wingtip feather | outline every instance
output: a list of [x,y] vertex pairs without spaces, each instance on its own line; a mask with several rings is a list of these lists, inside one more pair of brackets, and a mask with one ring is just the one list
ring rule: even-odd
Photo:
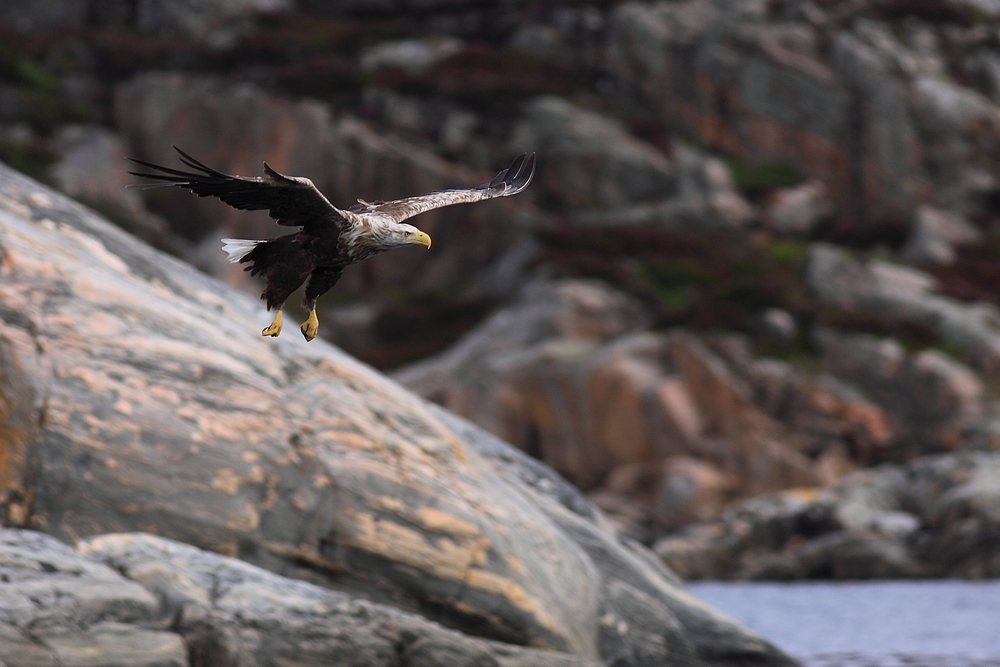
[[535,154],[533,151],[527,158],[518,174],[513,181],[511,194],[516,194],[524,190],[532,181],[535,170]]

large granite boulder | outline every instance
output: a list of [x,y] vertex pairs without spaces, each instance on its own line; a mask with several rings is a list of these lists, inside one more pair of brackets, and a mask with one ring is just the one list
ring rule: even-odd
[[6,525],[35,528],[69,542],[106,532],[147,531],[420,614],[465,633],[614,664],[793,664],[773,646],[693,600],[676,579],[641,547],[614,538],[599,512],[555,474],[488,434],[428,404],[321,341],[306,344],[291,331],[279,339],[263,339],[258,333],[267,316],[257,302],[138,242],[86,210],[5,167],[0,167],[0,358],[1,404],[0,511]]

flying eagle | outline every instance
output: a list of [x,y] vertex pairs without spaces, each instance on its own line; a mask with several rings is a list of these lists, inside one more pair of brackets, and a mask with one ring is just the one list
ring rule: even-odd
[[200,197],[213,196],[240,210],[267,210],[280,226],[300,227],[296,233],[263,240],[221,239],[230,263],[245,263],[252,276],[261,275],[267,283],[261,296],[269,310],[276,309],[273,322],[261,332],[265,336],[278,336],[282,329],[282,311],[287,298],[305,282],[303,305],[310,314],[300,330],[309,342],[317,335],[319,322],[315,311],[317,299],[335,285],[346,267],[385,251],[412,245],[431,247],[430,236],[403,221],[421,213],[446,206],[517,194],[526,188],[533,178],[535,154],[522,154],[505,170],[488,183],[470,189],[453,189],[387,202],[357,200],[358,204],[345,211],[334,207],[308,178],[287,176],[274,171],[265,161],[263,176],[249,177],[229,175],[206,166],[174,146],[184,164],[195,171],[187,172],[131,158],[133,162],[162,173],[128,173],[161,182],[147,187],[176,187],[188,189]]

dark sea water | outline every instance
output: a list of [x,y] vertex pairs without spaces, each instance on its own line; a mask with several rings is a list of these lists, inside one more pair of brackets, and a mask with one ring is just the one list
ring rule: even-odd
[[974,582],[948,580],[909,582],[795,583],[696,583],[689,586],[695,595],[749,627],[810,667],[1000,667],[1000,581]]

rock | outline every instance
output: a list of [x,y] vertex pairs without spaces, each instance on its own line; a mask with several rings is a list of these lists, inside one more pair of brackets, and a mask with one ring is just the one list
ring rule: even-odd
[[[974,76],[959,82],[951,74],[963,57],[984,50],[983,41],[960,39],[946,48],[938,43],[944,21],[950,34],[966,34],[959,18],[930,21],[884,15],[867,3],[820,9],[813,3],[793,3],[771,12],[761,2],[743,2],[737,10],[704,0],[679,2],[624,2],[611,10],[606,66],[620,89],[643,107],[653,109],[666,124],[695,138],[702,145],[764,165],[767,161],[793,165],[811,180],[825,185],[834,214],[872,223],[909,219],[920,204],[941,206],[967,214],[987,211],[968,185],[967,171],[989,165],[986,171],[996,173],[995,145],[1000,111],[987,97],[967,86]],[[776,227],[788,225],[801,235],[817,213],[787,210],[768,217]]]
[[179,635],[166,629],[167,624],[159,617],[157,600],[152,593],[133,581],[129,581],[110,568],[82,556],[52,537],[29,531],[0,528],[0,575],[4,584],[0,589],[0,662],[10,667],[25,667],[38,665],[88,665],[103,667],[126,664],[147,667],[184,667],[189,664],[184,643]]
[[344,664],[395,665],[402,653],[415,665],[452,665],[457,660],[487,660],[506,667],[537,665],[595,665],[599,663],[564,654],[517,647],[466,636],[388,606],[357,600],[346,594],[279,576],[242,562],[151,535],[141,533],[101,535],[79,542],[76,552],[49,536],[29,531],[0,529],[0,568],[4,576],[3,607],[8,616],[0,623],[0,657],[8,666],[63,665],[182,667],[191,664],[217,664],[217,660],[261,664],[329,664],[330,659]]
[[762,14],[747,6],[743,11],[723,12],[707,1],[693,0],[681,3],[623,3],[612,12],[608,65],[622,85],[709,146],[733,153],[755,156],[758,160],[783,159],[802,165],[808,175],[832,184],[832,199],[842,202],[838,186],[847,176],[848,159],[836,142],[845,129],[849,95],[828,65],[820,62],[813,46],[815,37],[788,34],[794,31],[807,34],[810,29],[800,25],[765,25]]
[[832,373],[854,384],[892,416],[891,434],[879,441],[884,448],[894,441],[895,456],[911,456],[915,454],[954,449],[968,442],[973,422],[984,413],[985,389],[982,382],[971,369],[936,350],[928,350],[908,355],[895,340],[878,338],[865,334],[842,334],[824,330],[817,333],[816,339],[823,354],[823,365]]
[[531,665],[598,665],[592,661],[550,651],[523,648],[466,636],[388,606],[355,599],[346,594],[283,577],[242,562],[144,533],[99,535],[78,543],[78,551],[90,559],[108,564],[127,578],[142,585],[159,600],[158,617],[172,623],[172,629],[185,639],[194,664],[225,660],[231,664],[319,664],[396,665],[402,656],[413,664],[450,666],[458,661],[481,661],[508,667],[527,667]]
[[651,146],[629,136],[623,125],[609,117],[585,110],[559,98],[546,96],[529,103],[510,143],[514,146],[533,146],[539,153],[539,162],[547,166],[538,173],[538,184],[546,197],[553,199],[555,204],[570,209],[607,208],[623,208],[634,204],[671,198],[678,190],[675,169],[668,158]]
[[898,426],[893,414],[873,402],[860,391],[828,375],[820,375],[797,384],[790,396],[787,409],[787,420],[797,434],[805,440],[803,447],[808,454],[816,457],[841,445],[847,447],[849,459],[867,465],[885,459],[892,445],[897,444]]
[[[771,419],[744,418],[744,428],[778,437],[809,458],[815,478],[827,487],[854,468],[882,462],[907,460],[920,455],[963,448],[981,440],[989,441],[990,428],[984,384],[971,369],[933,349],[908,354],[897,341],[864,334],[851,334],[818,327],[813,332],[814,343],[821,353],[824,372],[797,370],[784,361],[755,357],[747,337],[733,334],[717,334],[703,337],[718,359],[743,387],[739,392],[753,404],[748,409],[745,402],[732,403],[743,408],[722,408],[722,415],[752,415],[756,409]],[[711,401],[712,391],[706,390],[704,401]]]
[[[532,284],[514,304],[496,314],[441,355],[399,370],[394,376],[405,385],[514,443],[593,494],[594,501],[613,515],[628,535],[641,536],[657,519],[660,492],[670,457],[695,457],[733,483],[731,487],[702,475],[694,480],[717,498],[703,510],[721,509],[723,499],[817,482],[808,459],[787,442],[782,426],[758,410],[750,387],[696,336],[679,330],[667,334],[633,333],[642,323],[641,312],[627,296],[599,284],[577,281]],[[691,510],[686,504],[695,501],[665,492],[663,514],[669,522]],[[639,509],[624,506],[628,497]]]
[[381,68],[392,67],[402,69],[411,74],[422,74],[439,62],[460,52],[463,46],[462,41],[452,38],[442,38],[440,39],[418,39],[384,42],[364,50],[360,55],[359,60],[362,70],[371,72]]
[[[604,514],[607,518],[611,529],[622,538],[648,544],[655,536],[652,530],[652,517],[648,505],[637,500],[636,495],[638,489],[632,488],[620,492],[602,487],[586,495]],[[652,483],[648,478],[657,476],[657,471],[650,471],[647,467],[640,470],[643,483]],[[609,477],[625,468],[631,472],[640,468],[635,464],[623,464],[610,472]]]
[[994,103],[1000,102],[1000,56],[991,50],[985,50],[974,54],[966,60],[965,69],[974,76],[984,80],[986,93]]
[[787,491],[781,493],[743,501],[731,507],[715,520],[689,525],[659,540],[653,550],[673,569],[689,579],[745,579],[751,573],[754,560],[762,552],[770,554],[780,553],[798,524],[824,529],[829,522],[829,506],[815,502],[816,494],[811,491]]
[[655,516],[658,526],[668,531],[695,521],[705,521],[718,515],[732,500],[739,485],[736,479],[701,461],[688,457],[674,457],[666,460],[663,479],[655,500]]
[[[319,340],[308,344],[292,336],[265,340],[258,335],[263,309],[253,300],[148,247],[56,193],[0,165],[0,233],[3,317],[0,323],[0,378],[15,390],[1,394],[6,457],[0,463],[5,519],[69,541],[115,531],[155,530],[161,536],[242,558],[246,562],[416,613],[456,629],[511,644],[556,650],[575,660],[607,660],[632,652],[641,656],[655,637],[675,648],[668,661],[694,665],[751,659],[761,664],[795,664],[767,643],[700,605],[641,547],[624,544],[607,531],[599,513],[555,474],[460,419],[431,406]],[[611,642],[600,619],[629,620],[637,614],[671,621],[654,634],[643,624]],[[450,642],[426,655],[470,655],[460,642]]]
[[770,308],[761,312],[757,318],[756,327],[761,334],[773,341],[782,344],[793,344],[798,336],[798,327],[793,315],[786,310],[775,308]]
[[866,211],[878,212],[882,217],[909,218],[922,190],[926,188],[930,175],[923,170],[920,160],[921,146],[917,121],[910,106],[911,93],[896,74],[896,67],[914,71],[919,60],[881,27],[867,22],[860,25],[856,35],[843,31],[834,38],[833,64],[854,92],[860,113],[850,120],[862,126],[860,143],[868,158],[866,163],[855,167],[863,173],[860,190],[852,193],[865,209],[855,205],[852,215],[865,215]]
[[440,130],[440,141],[444,149],[453,155],[460,155],[469,149],[473,139],[473,133],[480,121],[475,114],[459,110],[455,110],[446,116]]
[[165,0],[157,3],[139,3],[133,10],[136,27],[143,33],[153,35],[178,34],[217,49],[232,48],[239,38],[253,31],[254,27],[252,20],[256,15],[288,11],[295,7],[294,0],[217,0],[193,5],[183,0]]
[[701,460],[687,456],[670,456],[657,465],[646,462],[631,462],[617,465],[609,471],[599,489],[587,495],[608,517],[618,534],[643,542],[651,542],[665,530],[672,530],[691,522],[707,520],[718,515],[742,490],[738,479]]
[[0,85],[0,121],[12,121],[23,117],[25,105],[25,96],[17,86],[9,85]]
[[121,137],[100,126],[67,125],[60,128],[49,140],[58,159],[50,168],[51,181],[63,192],[93,207],[116,220],[128,231],[161,248],[178,251],[177,244],[171,242],[166,221],[148,211],[136,190],[126,187],[135,181],[125,171],[127,152]]
[[909,301],[925,296],[937,285],[932,276],[921,271],[879,260],[866,263],[854,260],[848,251],[826,243],[816,243],[811,246],[807,262],[806,284],[821,299],[846,307],[862,307],[872,304],[893,307],[904,315],[908,314]]
[[539,171],[540,200],[547,206],[570,214],[578,225],[593,226],[649,225],[670,228],[709,230],[741,227],[753,218],[753,209],[736,191],[727,168],[719,160],[708,158],[692,149],[681,147],[675,150],[672,159],[653,146],[631,136],[619,122],[610,117],[580,108],[560,98],[545,96],[530,102],[509,143],[513,146],[535,146],[545,169]]
[[566,42],[563,34],[556,28],[538,23],[526,23],[517,27],[509,39],[508,46],[513,51],[525,54],[563,66],[571,65],[574,55],[572,50]]
[[[443,354],[401,369],[394,374],[395,379],[425,397],[471,419],[491,431],[503,432],[503,420],[493,393],[499,380],[510,365],[520,365],[525,352],[554,339],[575,341],[578,349],[583,351],[630,331],[644,329],[648,319],[639,302],[598,282],[566,281],[561,283],[536,282],[525,286],[518,305],[496,313]],[[489,362],[494,356],[499,363]]]
[[22,32],[45,31],[68,26],[80,26],[94,24],[107,28],[132,27],[147,35],[180,35],[215,48],[230,48],[240,36],[253,30],[251,18],[260,13],[271,13],[291,10],[294,4],[291,0],[214,0],[194,4],[180,0],[163,0],[154,3],[146,2],[131,3],[120,0],[91,3],[84,0],[60,0],[42,5],[22,0],[10,0],[0,11],[0,25],[8,25]]
[[965,173],[970,165],[984,164],[985,153],[995,147],[997,131],[1000,127],[1000,117],[995,106],[982,94],[959,85],[950,80],[935,76],[922,76],[915,79],[913,87],[917,118],[923,131],[938,139],[931,162],[936,172],[936,184],[942,191],[939,201],[947,208],[970,213],[964,190]]
[[928,206],[921,206],[918,210],[912,232],[902,252],[904,258],[913,264],[946,265],[953,264],[956,258],[954,246],[979,241],[982,237],[982,232],[961,217],[953,213]]
[[684,332],[677,332],[668,339],[672,359],[702,417],[702,437],[689,450],[739,481],[740,495],[752,495],[784,488],[815,485],[816,479],[809,460],[788,441],[780,425],[758,409],[754,402],[754,393],[746,381],[735,372],[733,366],[702,341]]
[[497,313],[440,356],[403,368],[394,375],[404,385],[514,442],[585,488],[591,487],[615,461],[622,462],[653,455],[651,435],[641,414],[656,373],[623,357],[610,354],[598,360],[592,358],[595,347],[630,330],[642,329],[647,316],[633,299],[597,282],[530,283],[516,306]]
[[935,349],[908,354],[896,340],[863,334],[849,334],[818,328],[813,337],[822,354],[823,366],[836,380],[828,376],[821,384],[800,383],[791,395],[791,419],[798,429],[821,442],[823,438],[842,439],[848,432],[852,459],[868,464],[882,460],[901,460],[932,452],[948,451],[970,445],[982,428],[981,419],[986,412],[984,384],[971,369]]
[[833,207],[827,196],[827,188],[824,182],[813,180],[796,187],[780,189],[773,196],[764,216],[774,230],[780,234],[797,237],[808,237],[816,227],[821,222],[833,212]]
[[866,262],[854,259],[845,251],[829,244],[817,243],[811,247],[807,261],[806,283],[821,301],[904,323],[914,324],[931,329],[942,339],[958,347],[970,363],[982,370],[993,372],[1000,368],[1000,313],[995,306],[985,303],[963,303],[950,298],[934,294],[935,279],[927,273],[878,260]]
[[910,388],[904,420],[912,432],[945,448],[956,448],[963,440],[961,431],[968,425],[970,420],[982,414],[985,389],[979,378],[967,367],[936,350],[925,350],[913,356],[900,378],[900,382]]
[[21,32],[29,32],[54,29],[68,25],[82,24],[86,17],[87,5],[79,0],[59,0],[47,3],[37,3],[30,0],[12,0],[0,6],[0,25],[6,26]]
[[855,579],[917,577],[994,577],[1000,569],[996,535],[1000,454],[958,453],[923,458],[902,466],[885,466],[847,476],[831,491],[819,494],[800,492],[779,494],[745,501],[728,509],[715,521],[688,526],[656,543],[656,551],[675,571],[688,578],[761,579],[792,579],[815,578]]
[[[739,193],[729,167],[718,158],[706,158],[701,171],[704,177],[700,184],[706,193],[707,203],[706,220],[708,228],[737,229],[745,226],[756,217],[755,211],[748,201]],[[676,152],[684,156],[685,148]]]
[[907,352],[899,342],[892,338],[882,338],[868,334],[849,334],[825,328],[816,328],[813,333],[813,338],[823,356],[826,368],[831,372],[854,383],[858,386],[863,387],[879,399],[890,398],[883,392],[885,387],[890,395],[895,389],[896,380],[908,356]]

